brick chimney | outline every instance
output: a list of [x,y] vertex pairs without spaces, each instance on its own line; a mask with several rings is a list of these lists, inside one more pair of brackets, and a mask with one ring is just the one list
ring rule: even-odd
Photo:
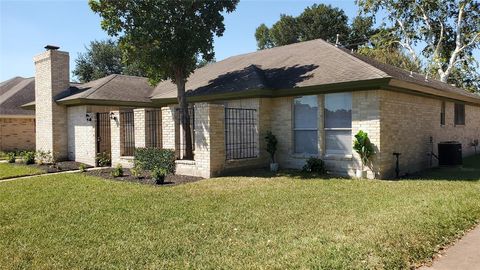
[[56,160],[62,160],[66,159],[68,154],[67,139],[67,112],[66,107],[60,105],[55,102],[55,96],[69,87],[69,56],[68,52],[59,51],[57,46],[47,45],[44,52],[34,57],[35,69],[35,102],[36,124],[36,150],[50,151]]

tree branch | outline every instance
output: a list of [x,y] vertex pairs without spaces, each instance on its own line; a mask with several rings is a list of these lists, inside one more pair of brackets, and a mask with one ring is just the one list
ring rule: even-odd
[[[449,60],[449,62],[447,68],[444,72],[440,73],[440,80],[443,82],[447,82],[449,76],[454,66],[455,66],[456,60],[460,52],[466,48],[462,44],[462,32],[463,16],[464,12],[465,4],[461,4],[459,9],[457,21],[456,34],[456,41],[455,39],[456,46]],[[476,37],[472,40],[473,42],[476,38]]]

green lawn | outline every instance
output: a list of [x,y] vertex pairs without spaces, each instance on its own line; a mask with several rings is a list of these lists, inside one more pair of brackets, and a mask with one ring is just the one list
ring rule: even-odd
[[44,173],[46,172],[38,168],[32,166],[20,165],[17,164],[15,165],[7,163],[0,163],[0,179],[5,179],[15,177],[31,175],[32,175]]
[[429,259],[439,247],[452,241],[464,231],[480,221],[480,173],[475,181],[446,181],[424,180],[387,181],[298,179],[284,176],[275,178],[229,177],[205,180],[190,184],[171,187],[160,187],[104,180],[79,174],[41,176],[33,179],[0,183],[0,266],[7,269],[24,268],[58,269],[81,268],[169,268],[213,268],[236,269],[261,268],[374,269],[402,269]]

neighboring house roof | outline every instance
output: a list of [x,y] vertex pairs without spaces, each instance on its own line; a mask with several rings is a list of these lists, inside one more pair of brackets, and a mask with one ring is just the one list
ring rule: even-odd
[[11,79],[0,83],[0,115],[10,115],[25,116],[34,115],[34,112],[20,108],[24,104],[33,101],[35,98],[35,87],[34,78],[15,77]]
[[72,86],[68,89],[56,97],[57,102],[65,104],[75,104],[79,103],[86,104],[92,104],[106,102],[111,102],[120,106],[122,102],[136,103],[145,105],[151,103],[150,96],[154,88],[148,83],[148,79],[143,77],[131,76],[114,74],[86,83]]

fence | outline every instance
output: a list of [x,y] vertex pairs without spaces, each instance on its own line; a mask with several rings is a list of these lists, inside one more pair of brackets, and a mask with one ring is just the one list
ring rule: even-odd
[[161,132],[161,110],[149,110],[151,111],[146,111],[146,147],[155,148],[161,148],[162,144]]
[[257,124],[257,113],[256,109],[230,108],[225,108],[225,134],[226,156],[226,160],[239,159],[254,158],[258,156],[258,149],[257,144],[258,139]]
[[121,156],[133,156],[135,147],[134,132],[134,116],[133,111],[127,111],[123,112],[120,112],[120,120],[121,152]]
[[[179,132],[178,140],[176,140],[177,159],[185,159],[187,155],[186,154],[186,144],[187,146],[185,133],[181,124],[182,112],[183,111],[179,108],[175,110],[175,116],[176,128]],[[189,106],[188,110],[189,116],[192,151],[196,150],[195,149],[195,115],[194,108]],[[192,158],[193,160],[193,155]]]

